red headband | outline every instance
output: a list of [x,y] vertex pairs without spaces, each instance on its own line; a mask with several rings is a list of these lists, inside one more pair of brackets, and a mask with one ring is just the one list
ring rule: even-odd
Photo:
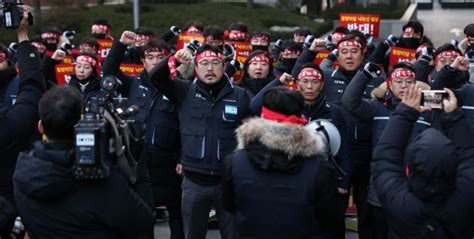
[[92,32],[100,32],[104,31],[108,33],[109,31],[109,27],[105,25],[97,24],[93,24],[91,28]]
[[316,70],[317,69],[309,68],[305,68],[301,70],[297,77],[297,80],[300,80],[306,77],[317,78],[315,79],[321,80],[323,79],[321,73]]
[[338,50],[341,50],[342,48],[350,46],[354,46],[358,48],[362,48],[362,45],[358,42],[354,40],[345,40],[347,41],[343,41],[338,44]]
[[231,39],[247,39],[249,34],[245,32],[230,32],[228,36]]
[[169,51],[165,49],[161,50],[159,48],[155,47],[150,49],[149,49],[145,51],[144,52],[144,56],[145,56],[150,53],[152,52],[156,52],[164,54],[166,56],[167,56],[171,53]]
[[300,52],[295,50],[285,49],[284,50],[282,53],[283,54],[287,54],[296,53],[298,56],[300,53]]
[[208,57],[212,57],[219,58],[217,59],[223,60],[223,57],[221,53],[217,53],[210,50],[205,50],[205,51],[201,53],[196,56],[196,62],[200,62],[202,58]]
[[59,35],[55,33],[47,32],[43,33],[41,35],[42,40],[43,39],[57,39]]
[[263,118],[276,121],[279,122],[297,124],[304,124],[308,122],[308,120],[306,118],[293,115],[288,116],[277,112],[272,111],[264,107],[262,107],[262,118]]
[[390,76],[390,80],[394,79],[395,78],[411,78],[415,79],[416,77],[416,73],[408,69],[404,68],[397,68],[392,72]]
[[333,40],[337,42],[341,40],[345,35],[344,33],[336,32],[331,35],[331,36]]
[[156,37],[153,35],[143,35],[137,34],[135,38],[136,42],[137,40],[146,39],[148,41],[154,40]]
[[438,54],[435,59],[435,61],[439,61],[441,57],[452,57],[452,56],[456,57],[461,55],[456,51],[454,50],[446,50],[448,51],[443,51]]
[[39,50],[43,50],[47,48],[45,47],[44,44],[37,42],[32,42],[30,43],[38,49]]
[[97,61],[93,58],[89,56],[85,55],[81,55],[76,58],[76,62],[84,62],[89,64],[95,67],[97,63]]
[[0,52],[0,61],[4,61],[4,60],[8,59],[8,55],[6,53],[2,52]]
[[186,32],[190,34],[194,33],[201,34],[202,34],[202,31],[198,29],[194,26],[189,27],[186,31]]
[[414,28],[410,27],[406,27],[408,28],[405,28],[404,33],[415,33],[415,32]]
[[267,41],[269,40],[269,37],[265,35],[261,35],[257,36],[253,36],[252,35],[251,40],[255,39],[259,39]]
[[261,62],[269,64],[270,62],[270,60],[263,54],[258,54],[251,58],[252,59],[248,62],[248,66],[249,65],[255,62]]

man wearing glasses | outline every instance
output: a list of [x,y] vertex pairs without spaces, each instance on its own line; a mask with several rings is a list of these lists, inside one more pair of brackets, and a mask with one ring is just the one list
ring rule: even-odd
[[469,64],[468,60],[464,57],[459,49],[455,46],[449,43],[446,43],[437,48],[433,57],[435,68],[434,72],[432,73],[432,77],[433,81],[430,83],[433,89],[442,89],[445,87],[453,89],[461,88],[464,84],[468,83],[470,78],[469,69]]
[[[386,80],[386,83],[377,88],[372,91],[372,100],[363,99],[364,91],[367,85],[372,79],[381,75],[381,69],[375,64],[371,62],[365,64],[364,68],[358,71],[347,87],[342,98],[342,104],[354,117],[371,125],[372,145],[376,146],[388,121],[391,114],[399,103],[409,87],[417,83],[414,65],[407,62],[400,62],[394,65],[392,70]],[[373,218],[368,221],[376,220],[377,228],[374,232],[374,238],[386,238],[388,231],[388,226],[385,211],[382,207],[374,188],[372,178],[369,183],[368,203],[369,213]],[[412,132],[411,139],[427,128],[431,126],[431,115],[427,112],[421,113]],[[426,90],[430,87],[423,82],[419,82],[422,89]]]
[[[212,206],[216,209],[219,226],[222,238],[231,238],[233,234],[233,223],[231,215],[223,210],[222,203],[222,174],[224,158],[236,148],[236,140],[234,132],[248,114],[249,97],[242,88],[235,87],[224,73],[226,68],[223,59],[222,53],[215,46],[205,45],[197,49],[194,61],[197,78],[193,82],[177,80],[170,80],[170,70],[166,61],[158,65],[151,73],[151,78],[157,89],[176,104],[179,113],[181,140],[182,144],[180,162],[176,169],[179,174],[184,174],[182,186],[182,208],[185,238],[195,238],[204,239],[206,235],[209,212]],[[193,56],[188,51],[180,50],[169,60],[181,64],[189,64]]]

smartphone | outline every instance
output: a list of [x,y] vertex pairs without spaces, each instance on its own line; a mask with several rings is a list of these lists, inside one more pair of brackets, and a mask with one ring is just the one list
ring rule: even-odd
[[444,90],[423,90],[422,93],[421,105],[423,106],[430,107],[433,109],[442,109],[443,107],[443,100],[447,98],[448,96],[447,92]]

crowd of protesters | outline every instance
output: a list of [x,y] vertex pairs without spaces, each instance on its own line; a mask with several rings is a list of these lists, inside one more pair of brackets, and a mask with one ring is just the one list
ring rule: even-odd
[[[154,238],[154,226],[162,208],[166,208],[172,239],[206,239],[210,211],[214,209],[222,238],[345,238],[345,214],[351,195],[357,209],[359,239],[407,238],[473,238],[474,234],[474,130],[474,88],[469,82],[473,74],[469,65],[474,63],[474,23],[464,27],[465,40],[434,46],[424,32],[423,24],[412,20],[376,45],[371,35],[337,26],[325,39],[314,38],[306,27],[295,30],[293,39],[277,39],[272,47],[269,33],[262,31],[249,32],[244,22],[236,22],[225,28],[215,25],[203,26],[199,21],[190,21],[182,30],[175,26],[159,36],[145,27],[125,31],[117,38],[112,37],[111,27],[105,19],[92,22],[90,36],[81,39],[77,48],[72,45],[75,32],[46,26],[40,35],[28,37],[28,6],[23,6],[23,19],[17,31],[18,43],[0,47],[0,121],[2,126],[0,144],[0,238]],[[119,82],[117,93],[123,107],[139,107],[138,113],[132,117],[138,124],[133,149],[136,161],[136,180],[130,181],[113,161],[105,161],[110,168],[109,176],[99,180],[76,179],[73,172],[77,150],[74,128],[91,101],[101,95],[101,78],[113,75]],[[388,64],[393,47],[415,50],[415,60]],[[424,90],[441,90],[443,95],[439,107],[423,105]],[[203,37],[201,42],[192,41],[179,48],[172,43],[180,33]],[[58,79],[56,68],[69,59],[75,68],[66,79]],[[239,61],[235,46],[228,42],[248,43],[251,47],[245,60]],[[143,70],[134,76],[123,71],[121,64],[133,64]],[[109,40],[113,43],[106,55],[101,51],[100,40]],[[320,52],[330,52],[319,64],[315,60]],[[318,129],[312,130],[306,126],[316,122]]]

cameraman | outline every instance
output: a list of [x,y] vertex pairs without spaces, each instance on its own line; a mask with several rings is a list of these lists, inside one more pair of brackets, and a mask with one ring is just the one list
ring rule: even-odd
[[[28,40],[28,14],[32,9],[28,6],[24,5],[20,7],[24,10],[23,18],[17,31],[19,44],[17,53],[19,70],[20,71],[19,78],[20,79],[17,99],[15,105],[0,109],[0,125],[2,125],[0,132],[0,155],[2,155],[0,162],[0,196],[6,198],[13,204],[13,188],[12,177],[19,152],[26,149],[29,145],[31,136],[33,135],[36,123],[38,119],[38,102],[45,89],[43,76],[41,72],[41,63],[39,55],[34,46],[31,45]],[[13,222],[16,219],[13,217],[9,219]]]
[[70,86],[56,86],[47,92],[41,99],[39,103],[39,115],[38,130],[49,138],[45,141],[39,141],[34,144],[34,149],[29,153],[24,153],[19,156],[14,176],[14,191],[19,213],[31,238],[136,238],[152,229],[154,225],[153,211],[137,192],[131,189],[126,178],[117,167],[109,163],[110,175],[104,179],[93,181],[74,180],[73,170],[74,160],[74,126],[81,116],[82,104],[82,98],[78,90]]

